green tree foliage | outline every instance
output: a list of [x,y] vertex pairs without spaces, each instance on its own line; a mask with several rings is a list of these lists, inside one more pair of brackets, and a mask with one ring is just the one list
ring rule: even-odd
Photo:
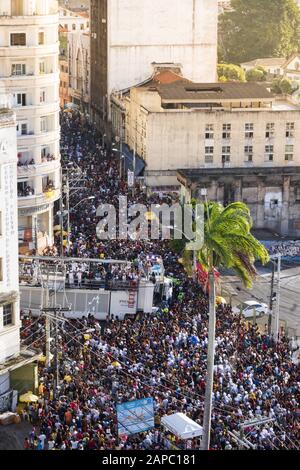
[[219,31],[220,39],[220,54],[223,60],[227,62],[240,63],[252,60],[256,58],[271,57],[288,57],[298,51],[300,42],[300,12],[295,0],[232,0],[233,11],[227,12],[221,15]]
[[267,75],[267,71],[262,67],[258,66],[258,67],[251,69],[246,72],[246,80],[249,82],[259,82],[266,81]]
[[[209,202],[205,208],[204,239],[204,243],[202,249],[197,253],[197,257],[204,269],[210,272],[221,267],[232,269],[243,282],[246,287],[251,287],[256,271],[254,265],[255,260],[259,260],[264,264],[269,261],[269,256],[264,246],[251,234],[252,222],[249,209],[246,204],[239,202],[232,203],[225,207],[218,203],[214,202]],[[187,251],[187,255],[191,257],[192,253]]]
[[292,94],[296,89],[297,91],[297,87],[294,87],[292,83],[289,79],[285,78],[277,78],[272,81],[271,90],[273,93],[278,94]]
[[240,67],[234,64],[233,64],[221,63],[223,64],[218,64],[217,69],[219,81],[223,82],[230,81],[242,81],[242,82],[246,81],[245,74],[244,70]]

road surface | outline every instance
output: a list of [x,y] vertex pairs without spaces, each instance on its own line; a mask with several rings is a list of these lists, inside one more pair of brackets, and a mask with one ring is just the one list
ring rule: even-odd
[[[283,270],[281,274],[280,305],[280,324],[285,327],[289,336],[296,336],[300,338],[300,266]],[[245,288],[239,280],[234,276],[226,276],[222,277],[222,289],[227,299],[231,297],[232,304],[237,305],[241,302],[248,300],[257,300],[269,304],[271,288],[271,274],[263,274],[258,276],[251,290]],[[266,316],[258,320],[258,324],[265,325],[269,319]],[[275,272],[274,290],[276,293],[277,274]],[[273,311],[276,311],[276,300],[273,305]]]

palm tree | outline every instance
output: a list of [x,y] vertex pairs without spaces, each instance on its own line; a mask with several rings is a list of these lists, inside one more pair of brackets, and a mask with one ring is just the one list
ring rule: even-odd
[[256,275],[256,270],[254,264],[256,260],[260,260],[264,264],[269,261],[269,256],[267,251],[263,245],[251,234],[252,222],[249,208],[244,203],[236,202],[224,207],[220,204],[215,202],[209,202],[205,204],[204,231],[204,242],[201,250],[197,253],[197,257],[208,275],[209,299],[209,330],[207,360],[207,375],[205,395],[205,404],[203,424],[203,437],[202,446],[204,450],[208,450],[210,443],[211,421],[214,364],[215,342],[216,311],[215,278],[215,271],[221,267],[232,269],[243,282],[246,287],[250,288]]

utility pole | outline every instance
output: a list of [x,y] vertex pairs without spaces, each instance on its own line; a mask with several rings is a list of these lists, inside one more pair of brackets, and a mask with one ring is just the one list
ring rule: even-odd
[[268,326],[268,333],[269,337],[271,335],[272,327],[272,323],[273,307],[274,289],[275,268],[275,264],[273,260],[272,262],[272,270],[271,285],[271,289],[269,307]]
[[55,399],[56,397],[57,390],[59,383],[59,372],[58,353],[58,318],[57,311],[55,308],[54,312],[55,318],[54,332],[55,331],[54,335],[55,343],[54,348],[55,346],[54,355],[54,382],[53,393]]
[[[53,313],[55,318],[54,333],[54,342],[55,346],[54,353],[54,373],[53,394],[55,398],[57,394],[57,390],[59,383],[59,372],[58,349],[58,312],[69,312],[71,308],[64,308],[48,307],[50,308],[45,308],[44,310],[46,314],[46,321],[48,318],[49,326],[49,331],[50,329],[50,314]],[[51,338],[49,341],[49,357],[50,359],[50,346]],[[51,361],[49,360],[49,366],[47,367],[50,367],[50,363]]]
[[69,178],[67,174],[66,191],[66,197],[67,215],[67,254],[69,254],[70,248],[70,195]]
[[209,450],[210,444],[211,425],[212,403],[214,368],[215,344],[216,313],[216,309],[215,302],[216,298],[215,293],[215,282],[214,273],[211,269],[209,273],[209,307],[210,305],[209,314],[208,346],[207,351],[207,372],[205,392],[204,410],[203,427],[203,431],[202,450]]
[[193,250],[193,277],[196,282],[197,279],[197,261],[196,250]]
[[135,179],[136,163],[136,142],[134,146],[133,161],[133,183],[132,192],[134,198],[135,195]]
[[281,256],[282,255],[278,254],[278,263],[277,278],[277,282],[276,303],[276,313],[275,317],[274,336],[275,342],[279,342],[279,334],[280,314],[280,293],[281,273]]
[[62,166],[61,169],[61,188],[60,207],[60,229],[61,247],[61,257],[65,256],[64,255],[63,238],[63,177]]
[[[50,366],[51,361],[50,354],[51,332],[51,328],[50,319],[48,315],[46,314],[45,324],[46,340],[46,359],[45,364],[46,368],[49,368]],[[49,305],[49,273],[47,273],[47,282],[45,296],[45,302],[44,309],[45,313]]]

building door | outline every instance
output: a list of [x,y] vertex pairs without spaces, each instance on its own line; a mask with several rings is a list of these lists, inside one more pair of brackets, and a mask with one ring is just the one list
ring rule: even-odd
[[224,197],[223,204],[225,207],[231,203],[235,201],[235,194],[234,189],[230,183],[228,183],[224,185]]

